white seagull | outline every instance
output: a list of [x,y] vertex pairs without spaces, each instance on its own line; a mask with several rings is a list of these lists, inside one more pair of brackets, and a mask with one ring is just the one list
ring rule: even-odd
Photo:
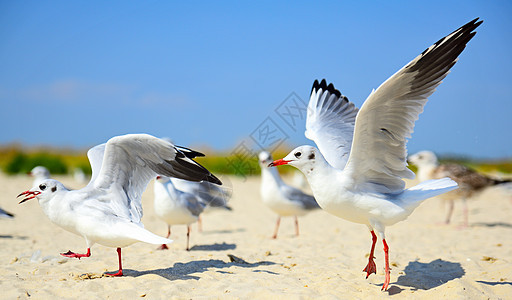
[[[171,231],[171,225],[187,225],[187,237],[186,250],[189,251],[190,224],[196,222],[206,206],[206,203],[202,202],[195,194],[182,191],[176,188],[170,178],[165,176],[157,176],[154,185],[154,209],[157,216],[168,224],[168,229],[167,238],[169,238]],[[164,242],[158,249],[163,250],[168,248]]]
[[451,163],[445,164],[439,164],[437,157],[432,151],[421,151],[408,157],[408,161],[418,167],[417,175],[420,181],[445,177],[449,177],[458,183],[459,189],[443,195],[441,197],[449,202],[449,209],[445,221],[446,225],[450,223],[451,218],[453,211],[455,199],[463,199],[464,226],[468,226],[468,211],[466,198],[471,197],[489,187],[510,182],[510,180],[502,180],[489,177],[479,173],[478,172],[463,165]]
[[259,152],[259,161],[262,173],[260,192],[263,202],[273,211],[278,215],[275,230],[272,238],[276,240],[281,217],[286,216],[294,216],[296,236],[300,235],[299,234],[298,216],[302,216],[311,211],[320,208],[314,197],[305,193],[298,189],[284,183],[276,169],[268,166],[272,161],[272,157],[270,153],[265,151]]
[[171,240],[158,236],[144,229],[141,221],[142,213],[141,196],[150,180],[159,174],[198,181],[203,180],[221,184],[219,180],[206,169],[191,159],[202,154],[189,149],[176,146],[168,142],[146,134],[130,134],[111,138],[107,143],[92,148],[87,152],[92,170],[92,178],[87,186],[78,190],[69,190],[60,182],[50,179],[45,180],[35,187],[18,195],[25,197],[20,203],[37,197],[41,207],[50,220],[66,230],[84,237],[87,245],[87,254],[80,254],[69,251],[60,255],[78,258],[91,256],[90,248],[94,243],[117,248],[119,263],[119,271],[105,274],[112,276],[122,276],[121,248],[139,241],[155,244],[171,243]]
[[370,94],[359,111],[337,90],[331,85],[327,86],[325,81],[314,83],[309,104],[306,125],[306,136],[314,141],[320,150],[310,146],[302,146],[295,149],[284,158],[273,162],[271,166],[288,164],[296,167],[305,174],[312,189],[315,198],[323,209],[337,216],[353,222],[367,225],[372,235],[372,244],[368,264],[364,269],[368,275],[376,272],[373,254],[377,238],[374,229],[378,232],[383,242],[385,258],[385,279],[381,290],[387,290],[390,280],[388,246],[385,237],[385,227],[406,219],[423,200],[455,189],[458,185],[449,178],[427,181],[406,190],[403,178],[414,178],[414,173],[407,168],[407,156],[406,143],[413,130],[414,124],[430,96],[455,63],[468,42],[475,34],[474,30],[483,22],[475,19],[432,45],[383,83]]
[[232,195],[232,190],[223,186],[216,185],[206,181],[196,182],[174,178],[170,178],[174,186],[179,190],[184,192],[193,194],[199,198],[201,202],[207,204],[202,213],[198,218],[198,228],[201,233],[202,229],[202,217],[201,215],[218,210],[226,210],[230,211],[233,209],[227,204]]
[[33,177],[34,177],[33,185],[31,186],[35,187],[39,185],[42,181],[46,179],[50,179],[50,173],[48,169],[46,167],[42,166],[36,166],[27,174]]

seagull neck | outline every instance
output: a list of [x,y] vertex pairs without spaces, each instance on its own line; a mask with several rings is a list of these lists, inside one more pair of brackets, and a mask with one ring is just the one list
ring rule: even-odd
[[319,156],[317,153],[314,163],[302,169],[302,171],[306,176],[310,182],[317,180],[324,181],[326,177],[328,178],[332,178],[333,174],[337,170],[329,164],[321,154]]
[[277,169],[274,167],[270,167],[263,166],[262,169],[262,180],[267,180],[272,179],[279,184],[282,183],[282,180],[279,174]]
[[436,163],[431,163],[433,164],[424,165],[420,167],[418,167],[417,175],[419,180],[422,181],[432,179],[433,174],[438,166],[438,164]]
[[170,179],[167,183],[166,181],[166,186],[167,186],[166,190],[169,194],[170,196],[176,198],[178,194],[178,190],[177,189],[174,185]]

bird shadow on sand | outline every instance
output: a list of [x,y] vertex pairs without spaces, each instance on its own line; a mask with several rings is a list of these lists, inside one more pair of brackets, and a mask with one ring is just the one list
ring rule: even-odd
[[224,242],[220,244],[218,243],[207,245],[195,245],[189,249],[191,250],[189,251],[216,251],[233,250],[237,248],[236,244],[229,244]]
[[[411,287],[415,290],[428,290],[442,285],[452,280],[462,277],[465,273],[465,272],[460,263],[451,262],[440,259],[437,259],[428,263],[423,263],[416,261],[409,263],[404,270],[405,275],[399,276],[395,284],[401,286]],[[399,294],[403,289],[393,285],[388,291],[390,295]]]
[[[153,274],[157,275],[170,281],[179,280],[199,280],[201,277],[191,274],[202,273],[211,269],[227,269],[233,267],[252,268],[256,268],[260,266],[273,265],[277,263],[269,261],[262,261],[253,263],[249,263],[241,259],[237,261],[226,262],[222,260],[214,259],[209,260],[200,260],[183,263],[176,262],[172,267],[145,271],[139,271],[128,269],[123,270],[125,276],[134,277],[139,277],[144,275]],[[258,269],[253,272],[265,272],[278,275],[276,273]],[[217,270],[220,273],[232,274],[232,272]]]
[[239,229],[225,230],[204,230],[203,229],[202,234],[227,234],[239,232],[244,232],[247,230],[243,228],[237,228]]
[[497,281],[499,282],[493,281],[495,282],[489,281],[483,281],[477,280],[476,282],[484,284],[493,286],[502,285],[508,285],[512,286],[512,282],[508,281]]
[[28,238],[25,236],[21,236],[5,235],[0,235],[0,239],[14,239],[25,240]]
[[474,223],[469,226],[472,227],[497,227],[512,228],[512,224],[511,223],[499,222],[494,222],[488,223],[480,222],[478,223]]

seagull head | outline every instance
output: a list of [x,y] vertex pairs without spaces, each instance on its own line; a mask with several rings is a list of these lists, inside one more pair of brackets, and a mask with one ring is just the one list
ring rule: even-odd
[[282,159],[276,160],[272,162],[268,165],[270,167],[282,165],[290,165],[295,167],[302,171],[311,170],[315,164],[316,158],[318,154],[318,150],[314,147],[305,145],[307,146],[301,146],[296,148],[290,152],[287,156]]
[[438,164],[438,161],[436,156],[433,152],[429,151],[421,151],[417,153],[409,156],[407,161],[419,167],[424,166],[430,166],[434,165],[434,166]]
[[25,197],[18,203],[20,204],[32,199],[36,198],[40,201],[45,201],[53,198],[56,193],[61,190],[66,189],[59,181],[48,179],[43,181],[38,185],[29,190],[20,193],[17,197]]
[[27,174],[29,175],[38,178],[45,178],[45,179],[50,177],[50,173],[48,169],[46,167],[42,166],[36,166]]
[[258,156],[260,165],[262,167],[269,167],[269,164],[273,162],[272,156],[269,152],[265,151],[261,151]]

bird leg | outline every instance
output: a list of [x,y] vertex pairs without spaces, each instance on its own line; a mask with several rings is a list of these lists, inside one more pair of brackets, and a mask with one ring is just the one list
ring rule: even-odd
[[77,258],[79,259],[83,257],[90,257],[91,253],[90,252],[90,248],[87,248],[87,252],[88,253],[84,254],[75,253],[70,250],[67,251],[69,252],[64,253],[60,253],[60,255],[71,258]]
[[187,225],[187,238],[186,251],[187,251],[191,250],[189,248],[189,240],[191,228],[190,225]]
[[122,266],[121,253],[121,248],[117,248],[118,257],[119,263],[119,269],[118,271],[114,273],[115,272],[105,272],[104,274],[108,276],[118,277],[119,276],[123,276]]
[[[162,244],[161,246],[156,249],[159,250],[167,250],[169,249],[167,245],[166,244]],[[168,232],[166,238],[169,238],[171,233],[170,229],[170,225],[168,225]]]
[[369,260],[367,265],[363,271],[363,272],[367,272],[367,274],[366,278],[367,278],[373,273],[377,274],[376,273],[376,265],[374,261],[374,253],[375,245],[377,240],[377,236],[375,234],[373,230],[371,230],[372,239],[372,243],[371,250],[369,256]]
[[276,239],[277,238],[278,228],[279,230],[280,221],[281,217],[279,216],[277,220],[275,229],[274,233],[272,237],[272,239]]
[[198,226],[198,231],[201,232],[202,232],[202,221],[201,216],[198,216],[198,222],[197,220]]
[[463,203],[463,210],[464,220],[463,227],[468,227],[468,207],[467,202],[465,197],[462,199]]
[[295,216],[295,226],[296,236],[299,236],[299,227],[298,218],[299,217]]
[[446,216],[445,223],[445,224],[449,224],[451,219],[451,217],[453,213],[454,205],[454,200],[452,199],[450,199],[448,205],[449,205],[448,210],[448,212]]
[[384,250],[385,258],[385,280],[384,282],[381,290],[386,291],[388,288],[390,281],[390,277],[389,258],[388,251],[389,249],[385,239],[383,239]]

